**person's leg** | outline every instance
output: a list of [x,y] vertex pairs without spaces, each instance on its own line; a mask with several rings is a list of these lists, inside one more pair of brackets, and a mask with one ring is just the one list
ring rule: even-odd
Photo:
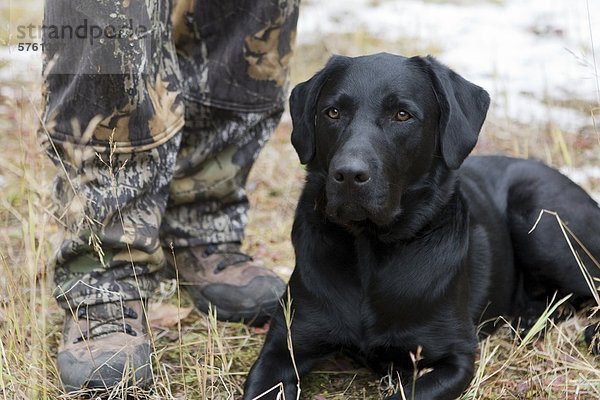
[[[247,222],[248,204],[245,187],[249,171],[259,152],[278,122],[281,112],[259,113],[229,111],[196,105],[194,124],[194,134],[184,134],[181,151],[170,190],[170,198],[161,230],[166,247],[174,246],[175,262],[179,272],[180,281],[192,296],[198,309],[206,313],[210,303],[215,307],[218,319],[232,321],[244,321],[251,324],[263,324],[275,308],[285,286],[278,276],[242,252],[240,247]],[[189,102],[186,110],[193,107]],[[167,255],[168,261],[174,257]]]
[[240,2],[232,0],[220,1],[178,0],[174,8],[174,37],[184,82],[183,89],[186,106],[186,121],[175,174],[170,191],[170,198],[161,230],[165,247],[174,246],[176,265],[183,283],[194,298],[197,308],[206,312],[210,303],[216,308],[218,319],[263,324],[275,308],[285,285],[275,274],[241,252],[240,247],[247,221],[248,203],[245,190],[247,176],[258,154],[274,130],[280,118],[286,93],[290,59],[298,13],[298,1],[268,1]]
[[158,235],[181,137],[183,111],[175,52],[171,40],[168,2],[114,2],[54,0],[46,2],[45,25],[59,29],[44,31],[44,114],[40,133],[45,148],[59,170],[55,179],[53,204],[62,238],[54,259],[55,296],[66,314],[64,331],[56,365],[67,391],[88,388],[110,388],[129,377],[143,387],[151,382],[150,347],[144,315],[144,302],[154,289],[154,272],[163,266],[165,260]]

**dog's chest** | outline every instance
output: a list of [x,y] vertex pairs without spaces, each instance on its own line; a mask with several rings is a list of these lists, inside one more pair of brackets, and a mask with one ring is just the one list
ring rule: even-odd
[[430,279],[423,279],[422,260],[409,249],[387,248],[372,247],[369,243],[358,243],[355,270],[356,278],[352,283],[348,282],[345,298],[342,303],[352,305],[344,308],[341,324],[346,338],[345,342],[354,346],[364,354],[379,354],[383,358],[398,358],[396,352],[405,354],[416,351],[423,334],[430,335],[429,324],[435,322],[436,309],[441,307],[436,301],[426,298],[428,291],[427,283]]
[[384,365],[389,362],[400,363],[398,367],[403,368],[407,366],[410,361],[410,353],[416,354],[423,343],[421,338],[430,335],[424,331],[426,325],[419,327],[409,319],[399,320],[391,315],[374,313],[371,301],[366,297],[361,300],[359,307],[360,311],[360,318],[350,319],[353,325],[346,330],[349,335],[347,344],[356,351],[357,355],[369,364],[378,363]]
[[342,341],[343,348],[370,367],[381,370],[393,363],[396,368],[410,370],[412,366],[411,356],[422,352],[426,354],[428,360],[437,360],[444,351],[443,346],[449,336],[453,336],[455,332],[449,321],[444,318],[445,310],[440,314],[426,310],[422,310],[416,305],[390,304],[384,306],[377,303],[381,300],[365,293],[356,298],[355,309],[354,313],[347,312],[338,336]]
[[332,320],[337,327],[336,331],[343,343],[357,348],[364,354],[372,353],[380,347],[398,347],[405,343],[411,342],[410,338],[403,334],[403,330],[399,328],[401,322],[410,319],[410,309],[405,309],[402,304],[393,304],[379,294],[380,289],[378,283],[371,281],[361,281],[359,285],[347,286],[345,293],[346,298],[340,302],[345,306],[333,314],[339,317]]

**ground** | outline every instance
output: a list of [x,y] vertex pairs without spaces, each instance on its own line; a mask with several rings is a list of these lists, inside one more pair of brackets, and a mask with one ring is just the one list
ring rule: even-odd
[[[61,334],[62,315],[51,296],[51,270],[47,264],[52,253],[56,222],[48,211],[49,197],[53,167],[38,146],[36,136],[39,108],[39,75],[21,71],[15,67],[14,54],[2,53],[6,56],[0,61],[0,395],[6,399],[41,399],[72,398],[63,394],[55,366],[55,354]],[[191,310],[189,298],[172,281],[164,280],[154,296],[150,310],[156,383],[153,393],[134,392],[133,398],[170,399],[226,399],[239,397],[246,374],[256,357],[264,339],[264,329],[251,329],[239,324],[222,323]],[[525,338],[520,342],[506,325],[495,335],[481,343],[475,379],[462,399],[600,399],[600,360],[588,354],[581,333],[587,322],[587,312],[558,324],[543,318],[538,327],[546,335]],[[564,171],[598,199],[600,176],[595,170],[600,166],[600,136],[591,116],[600,114],[600,102],[553,92],[541,100],[547,105],[547,119],[531,125],[498,110],[511,109],[496,98],[475,152],[481,154],[499,153],[540,159]],[[303,183],[304,172],[290,143],[291,122],[285,117],[253,168],[248,184],[252,209],[245,246],[256,258],[260,258],[284,278],[288,278],[294,265],[293,252],[289,238],[296,201]],[[354,32],[334,34],[298,46],[292,72],[293,82],[304,80],[321,67],[331,52],[351,54],[370,53],[383,50],[394,52],[444,54],[443,45],[431,40],[385,40],[362,27]],[[340,356],[326,361],[302,382],[303,399],[380,399],[398,384],[395,377],[378,377]],[[557,108],[577,110],[588,120],[572,129],[567,129],[554,118]],[[114,398],[121,398],[123,393],[114,393]],[[374,7],[381,2],[372,1]]]

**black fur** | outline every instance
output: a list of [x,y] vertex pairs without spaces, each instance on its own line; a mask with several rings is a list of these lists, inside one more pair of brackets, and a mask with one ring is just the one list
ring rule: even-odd
[[[307,373],[317,360],[335,351],[345,351],[381,372],[391,363],[403,374],[404,391],[408,399],[455,399],[465,390],[473,376],[479,331],[493,332],[495,318],[527,316],[556,293],[562,296],[572,292],[577,302],[590,297],[590,292],[554,218],[543,217],[536,230],[528,234],[542,209],[555,210],[596,256],[600,256],[600,208],[585,192],[560,173],[538,162],[497,156],[465,158],[474,147],[489,104],[487,93],[430,57],[407,58],[385,54],[353,58],[335,57],[314,78],[295,87],[290,102],[293,124],[292,140],[302,162],[307,164],[307,181],[298,205],[292,235],[297,264],[289,283],[294,313],[291,330],[295,360],[301,376]],[[296,377],[290,357],[283,312],[275,314],[263,349],[246,382],[244,399],[251,399],[283,381],[287,399],[296,399]],[[421,347],[423,355],[417,367],[433,369],[416,380],[413,393],[411,354]],[[590,259],[575,246],[592,276],[600,275]],[[262,398],[274,399],[275,392]]]

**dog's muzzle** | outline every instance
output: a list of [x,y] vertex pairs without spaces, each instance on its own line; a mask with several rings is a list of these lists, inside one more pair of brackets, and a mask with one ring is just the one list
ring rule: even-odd
[[327,194],[327,213],[334,219],[342,222],[359,221],[367,219],[373,207],[371,195],[374,178],[371,170],[368,164],[364,161],[358,158],[341,158],[341,157],[333,160],[330,166],[326,188]]

